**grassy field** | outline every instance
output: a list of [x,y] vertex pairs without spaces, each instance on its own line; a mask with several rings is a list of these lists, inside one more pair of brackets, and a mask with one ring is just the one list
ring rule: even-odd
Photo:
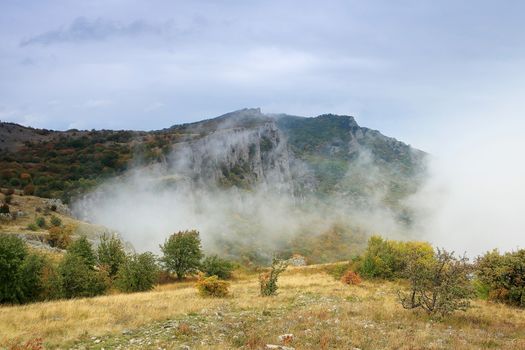
[[6,347],[16,341],[21,342],[34,338],[43,338],[45,348],[106,349],[179,349],[185,344],[192,349],[228,349],[232,348],[263,349],[266,344],[280,344],[279,334],[294,333],[294,339],[287,345],[299,349],[476,349],[484,348],[505,349],[525,349],[525,314],[521,310],[477,300],[467,313],[460,312],[443,321],[433,321],[424,313],[405,310],[396,302],[396,290],[401,286],[392,282],[365,282],[358,286],[347,286],[323,272],[322,268],[314,266],[303,268],[291,268],[281,276],[279,294],[274,297],[259,297],[257,275],[242,276],[231,283],[232,298],[212,299],[199,297],[192,282],[172,284],[158,287],[153,291],[144,293],[111,295],[94,298],[50,302],[0,308],[0,344]]

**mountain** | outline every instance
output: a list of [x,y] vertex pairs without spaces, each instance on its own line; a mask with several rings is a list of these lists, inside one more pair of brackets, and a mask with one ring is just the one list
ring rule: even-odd
[[243,109],[219,117],[151,132],[95,130],[89,131],[70,130],[62,132],[29,128],[10,123],[0,123],[0,186],[22,189],[43,197],[60,197],[66,200],[93,187],[105,179],[122,174],[130,167],[161,163],[185,180],[198,185],[246,188],[261,185],[292,193],[299,198],[308,193],[313,193],[321,197],[330,194],[362,200],[381,189],[383,202],[393,206],[417,189],[424,175],[425,165],[425,153],[373,130],[359,126],[353,117],[328,114],[312,118],[297,117],[284,114],[270,115],[261,113],[260,109]]

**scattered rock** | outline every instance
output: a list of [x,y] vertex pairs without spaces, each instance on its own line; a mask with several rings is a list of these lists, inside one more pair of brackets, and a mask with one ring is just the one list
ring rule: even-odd
[[295,350],[295,348],[286,346],[270,344],[266,344],[266,345],[265,349],[272,350]]
[[284,343],[288,343],[294,340],[294,335],[292,334],[283,334],[278,337],[280,341]]
[[292,266],[305,266],[307,265],[306,258],[303,256],[299,254],[294,254],[289,260],[288,258],[288,263]]
[[121,333],[124,335],[128,335],[132,334],[132,331],[128,329],[123,329]]

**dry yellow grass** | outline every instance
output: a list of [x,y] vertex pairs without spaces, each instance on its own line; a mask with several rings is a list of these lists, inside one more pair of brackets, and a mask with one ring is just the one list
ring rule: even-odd
[[[525,349],[525,316],[522,310],[476,300],[473,308],[465,313],[458,313],[443,322],[433,322],[425,314],[402,309],[397,302],[395,294],[398,285],[391,282],[365,282],[359,286],[346,286],[324,273],[317,267],[289,269],[281,278],[279,293],[276,297],[265,298],[258,296],[257,276],[253,275],[232,282],[233,297],[225,299],[208,299],[199,297],[192,282],[164,285],[151,292],[131,294],[121,294],[85,299],[50,302],[0,308],[0,340],[43,338],[47,347],[52,348],[73,346],[80,338],[81,348],[112,348],[125,341],[123,348],[177,349],[183,343],[191,343],[191,348],[210,348],[223,349],[239,347],[258,349],[268,343],[276,343],[278,334],[293,333],[296,338],[291,346],[301,349],[357,348],[368,349],[471,349],[487,348]],[[145,334],[159,334],[151,341],[132,346],[120,333],[125,329],[134,329],[139,335],[141,327],[149,327]],[[164,326],[154,326],[155,322],[164,322],[174,318],[180,322],[178,328],[164,332]],[[204,327],[202,331],[193,331],[193,318],[187,315],[199,315],[194,327]],[[90,337],[105,337],[103,342],[94,344]],[[217,309],[225,315],[216,317]]]

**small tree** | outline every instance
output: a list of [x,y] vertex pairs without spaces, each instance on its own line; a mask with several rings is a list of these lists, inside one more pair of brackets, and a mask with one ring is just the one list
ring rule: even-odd
[[98,264],[106,267],[111,278],[113,278],[116,276],[120,266],[125,262],[126,256],[123,245],[120,239],[115,235],[109,236],[105,234],[101,237],[97,250]]
[[10,235],[0,235],[0,303],[24,303],[39,300],[43,287],[42,279],[43,269],[46,267],[52,267],[44,257],[38,254],[30,253],[27,248],[25,243],[18,237]]
[[78,256],[84,260],[84,264],[88,266],[93,269],[96,264],[96,259],[95,254],[93,250],[92,244],[91,244],[84,235],[78,239],[72,242],[68,248],[68,254]]
[[221,258],[216,255],[206,257],[203,261],[201,269],[208,277],[215,276],[221,279],[226,279],[230,278],[234,267],[233,263],[227,260]]
[[115,284],[118,289],[124,292],[137,292],[151,290],[154,286],[157,279],[158,269],[155,257],[152,253],[147,252],[140,254],[134,254],[127,256],[125,256],[116,276]]
[[83,257],[74,253],[68,252],[64,257],[59,266],[60,279],[62,282],[62,287],[63,293],[66,298],[83,297],[87,297],[99,295],[104,293],[108,286],[108,284],[103,271],[96,271],[92,265],[88,265]]
[[278,288],[277,281],[280,274],[286,270],[288,263],[284,260],[273,258],[272,265],[270,271],[263,273],[259,275],[260,291],[261,296],[271,296],[276,294]]
[[435,259],[430,260],[424,256],[420,255],[414,255],[407,263],[405,274],[410,282],[410,292],[398,292],[399,299],[403,307],[407,309],[422,308],[429,314],[441,317],[447,316],[457,310],[461,310],[465,311],[470,305],[470,300],[473,296],[473,290],[469,276],[471,268],[466,257],[456,258],[452,253],[438,249],[435,255]]
[[18,302],[20,298],[19,271],[22,264],[28,253],[24,242],[18,237],[11,235],[0,235],[0,303],[9,303]]
[[187,274],[196,272],[199,268],[202,257],[201,242],[199,236],[199,232],[195,230],[189,231],[180,231],[170,236],[160,248],[164,255],[161,259],[162,262],[168,271],[176,273],[177,279],[182,280]]

